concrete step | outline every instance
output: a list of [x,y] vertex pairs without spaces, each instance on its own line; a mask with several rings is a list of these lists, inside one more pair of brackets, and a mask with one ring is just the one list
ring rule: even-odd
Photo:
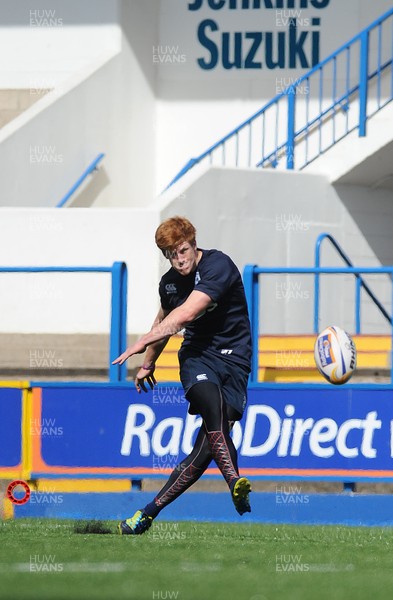
[[[4,380],[11,379],[35,380],[42,379],[82,379],[107,380],[109,367],[109,334],[6,334],[2,333],[0,337],[0,379]],[[139,355],[128,360],[128,369],[130,376],[134,374],[142,359]],[[128,344],[134,343],[136,335],[128,337]]]
[[30,89],[4,89],[0,90],[0,129],[9,122],[13,120],[43,96],[51,90],[42,88],[38,83],[35,86],[33,81]]

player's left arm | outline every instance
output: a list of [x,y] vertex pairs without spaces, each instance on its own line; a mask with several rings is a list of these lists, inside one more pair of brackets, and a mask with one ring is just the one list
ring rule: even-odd
[[135,354],[145,353],[147,347],[173,335],[182,330],[185,326],[204,314],[204,313],[213,303],[212,299],[205,293],[197,290],[193,290],[184,303],[171,311],[163,320],[155,324],[149,332],[145,334],[116,359],[112,364],[122,364],[130,357]]

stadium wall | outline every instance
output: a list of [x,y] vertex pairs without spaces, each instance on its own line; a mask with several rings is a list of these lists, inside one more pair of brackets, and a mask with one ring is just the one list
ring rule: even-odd
[[[154,233],[159,221],[158,212],[150,209],[76,209],[72,210],[50,209],[4,209],[0,210],[0,243],[3,266],[61,266],[111,266],[114,261],[125,261],[128,267],[128,332],[142,332],[149,329],[156,313],[159,254],[154,244]],[[110,276],[105,274],[20,274],[0,273],[1,289],[0,332],[5,333],[109,333],[110,305]]]
[[[230,254],[241,271],[247,263],[263,266],[313,266],[316,237],[326,231],[334,236],[357,266],[393,265],[391,234],[393,215],[392,193],[387,190],[372,190],[350,185],[332,186],[325,176],[300,173],[213,168],[192,181],[193,174],[169,191],[148,209],[0,209],[0,251],[8,266],[39,265],[110,265],[115,261],[126,261],[129,270],[128,303],[128,331],[132,334],[142,333],[149,328],[158,307],[157,285],[159,277],[169,265],[154,246],[154,231],[161,219],[177,214],[187,215],[196,225],[200,247],[216,247]],[[22,275],[0,274],[4,290],[0,299],[0,331],[7,333],[102,333],[109,331],[109,284],[105,277],[94,275]],[[261,333],[311,333],[314,295],[312,276],[273,276],[261,284]],[[354,278],[345,276],[329,276],[329,280],[323,280],[321,290],[321,327],[336,322],[354,332]],[[362,333],[391,333],[374,305],[365,298],[362,310]],[[387,309],[391,311],[391,285],[385,276],[371,276],[366,279]],[[341,260],[327,245],[322,252],[322,266],[341,266]]]

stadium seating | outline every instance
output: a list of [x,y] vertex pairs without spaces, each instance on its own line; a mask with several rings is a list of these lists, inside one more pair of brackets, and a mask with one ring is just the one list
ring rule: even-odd
[[[323,379],[316,369],[313,356],[314,350],[315,335],[261,335],[259,339],[259,381],[273,381],[286,383],[295,382],[323,382]],[[358,351],[358,367],[354,379],[371,380],[387,373],[390,368],[391,338],[387,335],[358,335],[353,337]],[[177,352],[182,340],[181,336],[177,336],[170,339],[164,351],[157,362],[156,375],[159,381],[179,381]]]

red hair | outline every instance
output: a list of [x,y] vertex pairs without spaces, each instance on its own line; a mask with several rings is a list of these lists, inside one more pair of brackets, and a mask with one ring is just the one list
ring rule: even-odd
[[155,235],[155,240],[158,247],[165,255],[165,251],[173,252],[181,243],[188,242],[192,245],[195,245],[196,229],[188,219],[178,216],[177,216],[164,220],[157,229]]

